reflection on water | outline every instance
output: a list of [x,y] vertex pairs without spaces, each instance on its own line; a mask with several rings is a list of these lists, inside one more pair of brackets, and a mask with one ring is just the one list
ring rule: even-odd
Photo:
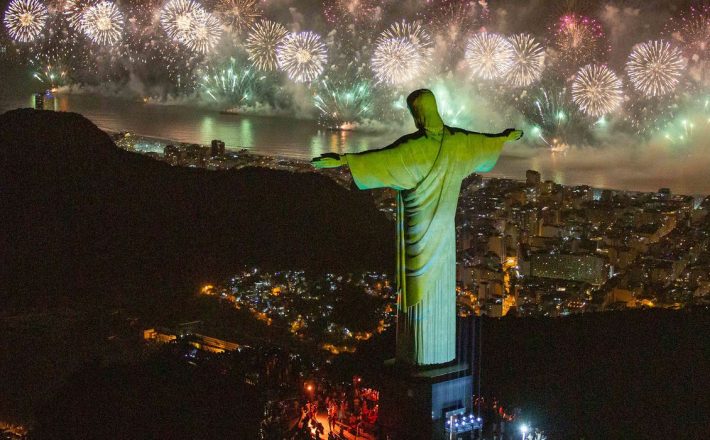
[[[130,131],[140,135],[183,142],[209,144],[212,139],[222,139],[229,149],[253,149],[255,153],[303,159],[308,159],[326,152],[336,152],[359,151],[386,145],[394,136],[380,133],[336,132],[322,129],[314,121],[280,117],[222,114],[211,109],[134,102],[90,95],[77,95],[59,94],[52,107],[57,110],[81,113],[101,128],[108,131]],[[0,100],[0,110],[5,111],[14,108],[32,106],[33,100],[26,98],[18,100]]]
[[[203,108],[149,104],[89,95],[73,95],[59,94],[51,105],[57,110],[81,113],[101,128],[108,131],[130,131],[138,135],[181,142],[209,144],[212,139],[222,139],[228,148],[237,149],[245,148],[259,154],[306,160],[327,152],[357,152],[386,146],[407,131],[413,130],[413,126],[388,133],[372,133],[353,131],[331,131],[322,129],[313,121],[277,116],[272,117],[225,114]],[[654,191],[661,187],[670,187],[675,193],[694,194],[710,194],[710,179],[706,178],[710,163],[710,140],[709,132],[702,141],[689,147],[681,153],[662,145],[621,142],[602,148],[571,148],[563,153],[552,153],[547,149],[529,147],[522,143],[508,144],[498,164],[490,175],[523,179],[527,169],[535,169],[541,172],[543,178],[570,185],[584,184],[599,187],[645,191]],[[32,106],[32,100],[25,95],[20,97],[0,96],[0,112],[20,107]],[[490,132],[501,131],[491,127]]]
[[253,139],[253,131],[251,122],[248,118],[241,121],[241,127],[240,127],[242,139],[243,139],[244,147],[250,149],[254,148]]
[[323,140],[321,136],[313,136],[310,141],[310,154],[308,154],[312,157],[315,157],[319,155],[324,149],[324,144]]

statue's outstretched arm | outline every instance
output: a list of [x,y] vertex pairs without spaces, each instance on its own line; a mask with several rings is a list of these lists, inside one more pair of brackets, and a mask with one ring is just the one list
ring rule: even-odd
[[497,162],[505,143],[509,141],[518,141],[523,135],[523,131],[512,128],[509,128],[500,133],[496,134],[480,133],[470,132],[468,138],[468,147],[462,151],[462,158],[464,162],[468,164],[466,168],[474,172],[478,172],[483,173],[491,171]]
[[328,168],[336,168],[347,164],[345,159],[345,155],[340,155],[336,153],[325,153],[320,156],[312,159],[311,162],[312,166],[319,169]]
[[449,130],[453,130],[455,132],[463,132],[469,135],[479,136],[483,136],[483,138],[489,139],[493,141],[498,141],[502,140],[503,142],[512,141],[516,141],[522,138],[524,134],[523,130],[519,130],[514,128],[509,128],[499,133],[482,133],[459,129],[460,128],[449,128]]
[[387,147],[355,153],[342,154],[328,153],[313,159],[310,163],[317,168],[331,168],[347,165],[357,187],[361,189],[388,188],[399,190],[412,188],[416,186],[424,168],[429,169],[432,165],[424,164],[417,156],[417,152],[423,148],[413,148],[420,142],[424,142],[420,132],[402,137]]
[[334,168],[348,165],[348,160],[346,156],[370,156],[374,154],[383,157],[381,156],[397,155],[394,151],[399,146],[419,137],[419,132],[403,136],[391,144],[382,148],[364,151],[357,153],[342,154],[334,153],[326,153],[322,154],[318,157],[313,158],[310,163],[316,168]]

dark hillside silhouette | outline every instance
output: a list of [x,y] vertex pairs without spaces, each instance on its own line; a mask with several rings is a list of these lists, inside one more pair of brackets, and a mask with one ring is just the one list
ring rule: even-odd
[[317,271],[387,270],[393,265],[392,226],[376,208],[368,194],[345,190],[326,176],[253,168],[224,172],[176,167],[116,148],[107,135],[79,114],[46,112],[22,109],[0,114],[0,248],[1,284],[0,303],[10,309],[15,305],[46,304],[59,299],[94,301],[103,305],[156,305],[196,289],[202,282],[219,280],[247,263],[269,269],[303,269]]
[[531,423],[546,426],[550,439],[650,439],[673,438],[701,439],[710,436],[710,400],[708,396],[707,373],[710,369],[710,340],[706,334],[710,325],[709,310],[691,310],[644,310],[584,314],[561,318],[522,318],[484,319],[482,343],[482,392],[494,394],[510,407],[520,406]]

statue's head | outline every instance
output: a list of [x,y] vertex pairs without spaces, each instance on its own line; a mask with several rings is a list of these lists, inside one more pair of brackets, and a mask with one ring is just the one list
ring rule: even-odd
[[436,100],[433,93],[427,89],[420,89],[411,93],[407,98],[407,103],[416,125],[418,129],[436,133],[440,133],[443,129],[443,122],[438,112]]

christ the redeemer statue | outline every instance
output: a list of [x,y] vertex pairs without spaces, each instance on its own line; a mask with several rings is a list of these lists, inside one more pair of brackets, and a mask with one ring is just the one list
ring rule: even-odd
[[456,278],[455,213],[462,180],[471,173],[490,171],[496,163],[504,143],[520,139],[523,133],[519,130],[508,129],[499,134],[483,134],[446,126],[439,115],[434,95],[430,90],[417,90],[409,95],[407,103],[418,130],[381,149],[342,155],[327,153],[311,160],[316,169],[348,166],[359,189],[390,188],[397,190],[397,272],[398,306],[397,361],[417,366],[447,363],[454,360],[456,351]]

